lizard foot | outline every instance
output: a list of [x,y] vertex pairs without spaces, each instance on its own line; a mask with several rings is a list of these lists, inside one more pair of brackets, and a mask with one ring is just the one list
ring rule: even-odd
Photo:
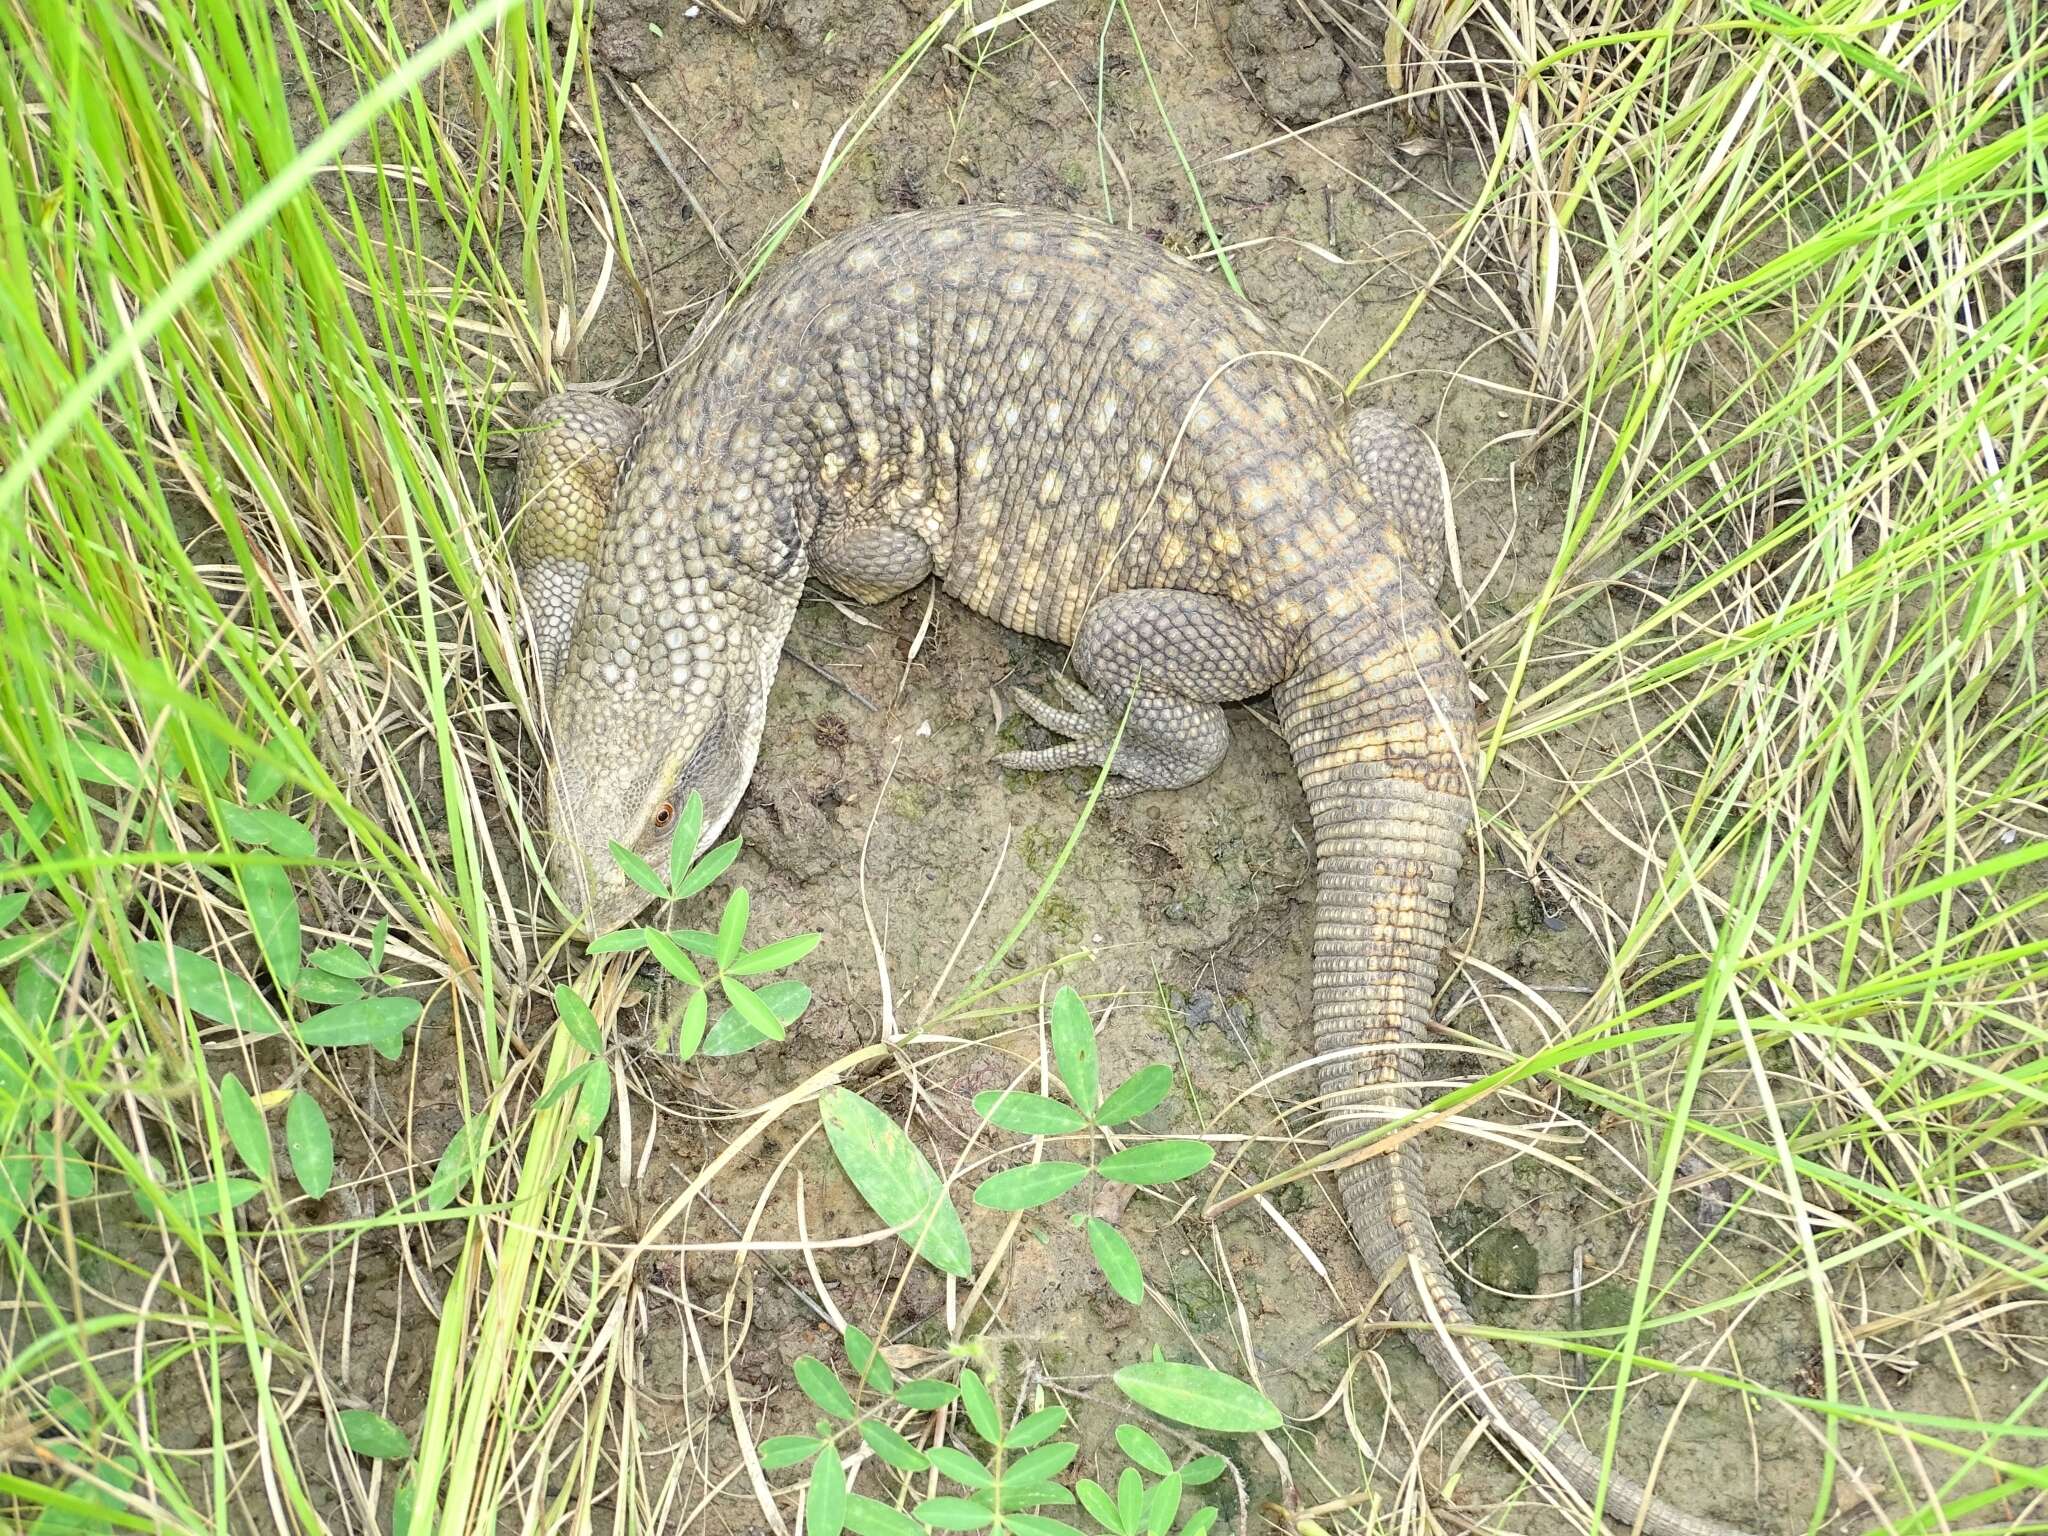
[[1054,675],[1053,685],[1066,707],[1021,689],[1012,694],[1020,709],[1040,726],[1067,739],[1042,748],[1013,750],[996,755],[995,761],[1001,768],[1030,772],[1054,772],[1076,767],[1093,767],[1111,760],[1112,774],[1104,790],[1105,797],[1118,798],[1152,789],[1176,787],[1191,781],[1190,763],[1145,741],[1135,721],[1117,739],[1123,712],[1112,714],[1086,686],[1063,674]]

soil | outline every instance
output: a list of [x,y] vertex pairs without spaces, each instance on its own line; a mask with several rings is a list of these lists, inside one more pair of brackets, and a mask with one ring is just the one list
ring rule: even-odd
[[[1136,7],[1144,61],[1118,13],[1058,5],[1032,12],[987,59],[929,58],[827,184],[786,253],[886,211],[996,200],[1105,213],[1212,267],[1204,205],[1246,294],[1340,380],[1376,354],[1421,288],[1481,171],[1389,100],[1371,59],[1349,58],[1289,0],[1169,4]],[[1056,651],[922,592],[858,613],[816,593],[802,606],[772,698],[759,768],[738,819],[758,935],[823,930],[824,944],[800,970],[817,999],[786,1044],[688,1068],[633,1054],[634,1179],[606,1157],[592,1227],[625,1240],[677,1195],[750,1111],[892,1027],[911,1028],[961,945],[942,997],[953,997],[1023,914],[1074,829],[1087,777],[1000,774],[991,754],[1035,738],[1005,698],[1060,666]],[[1315,1510],[1324,1530],[1373,1529],[1426,1501],[1451,1529],[1568,1531],[1511,1460],[1487,1448],[1412,1349],[1383,1333],[1347,1333],[1372,1300],[1330,1186],[1299,1182],[1207,1224],[1195,1181],[1175,1200],[1141,1193],[1118,1216],[1154,1290],[1141,1310],[1112,1296],[1072,1221],[1089,1190],[1020,1220],[964,1210],[977,1259],[1008,1246],[982,1307],[988,1370],[1011,1400],[1041,1394],[1074,1410],[1090,1475],[1114,1480],[1112,1370],[1160,1351],[1252,1378],[1290,1415],[1286,1433],[1220,1443],[1238,1472],[1215,1487],[1232,1519],[1264,1502]],[[1179,1088],[1142,1128],[1210,1133],[1247,1177],[1281,1169],[1321,1145],[1290,1066],[1307,1056],[1312,885],[1304,808],[1283,746],[1256,705],[1234,712],[1235,746],[1218,774],[1190,790],[1103,805],[1011,960],[1000,1012],[943,1026],[961,1044],[908,1052],[918,1072],[862,1082],[944,1169],[1002,1167],[969,1102],[1036,1062],[1041,968],[1056,960],[1097,1011],[1105,1082],[1157,1060],[1181,1069]],[[898,0],[785,0],[738,26],[714,4],[598,0],[593,17],[613,166],[633,224],[647,308],[617,281],[570,362],[574,375],[644,390],[742,256],[807,189],[837,130],[926,20]],[[1606,965],[1598,914],[1628,908],[1637,865],[1612,828],[1640,826],[1628,777],[1555,820],[1562,775],[1582,776],[1630,721],[1593,721],[1561,759],[1502,757],[1482,796],[1490,827],[1467,866],[1442,1004],[1441,1075],[1463,1078],[1539,1046],[1583,1004]],[[1575,1255],[1583,1270],[1582,1327],[1625,1321],[1640,1260],[1653,1150],[1584,1101],[1544,1088],[1487,1107],[1494,1134],[1428,1133],[1429,1195],[1477,1315],[1502,1328],[1568,1329]],[[1519,637],[1502,626],[1547,576],[1563,523],[1562,463],[1528,449],[1525,375],[1489,296],[1456,273],[1439,284],[1358,394],[1427,426],[1454,483],[1457,574],[1445,589],[1482,693],[1493,696]],[[729,1255],[656,1253],[640,1333],[642,1446],[686,1448],[686,1478],[737,1464],[720,1367],[727,1349],[755,1438],[806,1429],[815,1414],[788,1388],[796,1356],[838,1358],[804,1254],[782,1248],[735,1267]],[[1726,1392],[1695,1393],[1662,1453],[1661,1483],[1683,1506],[1767,1533],[1807,1528],[1822,1461],[1806,1430]],[[668,1238],[827,1242],[876,1228],[804,1113],[783,1118]],[[942,1349],[964,1294],[884,1240],[813,1253],[831,1306],[894,1343]],[[355,1269],[350,1381],[403,1423],[424,1405],[430,1330],[399,1325],[423,1276],[374,1246]],[[1676,1323],[1655,1336],[1657,1353],[1808,1393],[1817,1335],[1806,1291],[1795,1285],[1747,1310],[1728,1345],[1711,1322]],[[405,1127],[420,1145],[441,1145],[459,1122],[461,1068],[430,1022],[386,1089],[441,1120]],[[1719,1296],[1767,1261],[1739,1206],[1673,1287],[1681,1300]],[[1667,1376],[1633,1387],[1615,1458],[1638,1475],[1655,1457],[1681,1383]],[[709,1499],[694,1529],[741,1533],[765,1528],[743,1476]],[[1989,1418],[2016,1406],[2028,1386],[1979,1349],[1972,1414]],[[1726,1190],[1673,1211],[1657,1274],[1691,1251]],[[1952,1378],[1903,1372],[1891,1408],[1938,1412],[1954,1405]],[[1571,1367],[1554,1351],[1506,1345],[1555,1406]],[[1824,1528],[1861,1529],[1870,1514],[1840,1476]],[[1753,1091],[1734,1075],[1707,1079],[1705,1112]],[[1596,1392],[1578,1418],[1597,1445],[1608,1401]],[[641,1478],[659,1486],[674,1452],[650,1453]],[[1872,1274],[1903,1308],[1909,1279]],[[587,237],[577,247],[586,284],[600,264]],[[707,896],[683,920],[715,922]],[[1290,127],[1351,113],[1304,136]]]

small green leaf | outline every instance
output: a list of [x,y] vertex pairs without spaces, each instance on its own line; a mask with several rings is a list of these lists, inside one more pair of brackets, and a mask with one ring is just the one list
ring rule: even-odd
[[20,891],[0,897],[0,928],[4,928],[15,921],[26,908],[31,896],[29,891]]
[[1013,1426],[1004,1444],[1010,1451],[1021,1451],[1035,1445],[1066,1422],[1067,1410],[1060,1405],[1052,1405],[1030,1414]]
[[1123,1529],[1134,1534],[1141,1531],[1144,1511],[1144,1489],[1142,1479],[1134,1469],[1126,1468],[1119,1476],[1117,1487],[1117,1506]]
[[380,1414],[363,1409],[349,1409],[340,1411],[338,1419],[344,1441],[353,1452],[371,1459],[391,1461],[404,1460],[412,1454],[409,1439],[397,1425]]
[[1126,1536],[1121,1516],[1108,1492],[1092,1479],[1082,1478],[1075,1483],[1075,1492],[1082,1506],[1099,1525],[1116,1536]]
[[953,1384],[931,1379],[923,1379],[901,1383],[892,1394],[897,1402],[916,1411],[931,1412],[950,1405],[958,1396],[958,1390]]
[[686,878],[675,888],[674,899],[679,902],[687,899],[707,888],[722,875],[736,858],[741,850],[742,840],[737,836],[705,853],[694,865]]
[[373,925],[369,961],[373,972],[382,967],[387,940],[389,935],[390,923],[388,918],[379,918],[377,922]]
[[823,937],[821,933],[805,933],[779,940],[740,955],[725,969],[726,974],[741,976],[757,975],[786,967],[800,961],[812,951]]
[[580,1067],[575,1075],[581,1080],[571,1124],[572,1133],[580,1140],[589,1141],[601,1131],[608,1116],[612,1098],[612,1083],[609,1069],[603,1060],[593,1060]]
[[366,995],[360,984],[309,967],[303,968],[291,988],[293,996],[318,1007],[334,1007],[356,1002]]
[[1182,1480],[1176,1472],[1165,1477],[1153,1488],[1147,1509],[1146,1530],[1149,1536],[1167,1536],[1178,1510],[1182,1493]]
[[889,1392],[895,1385],[894,1373],[870,1336],[858,1327],[849,1324],[845,1331],[843,1342],[849,1361],[860,1380],[870,1388],[883,1392]]
[[75,1391],[62,1383],[51,1383],[47,1396],[47,1409],[50,1416],[76,1436],[83,1437],[89,1433],[93,1420],[91,1410]]
[[814,1460],[806,1499],[804,1528],[806,1536],[839,1536],[843,1528],[847,1491],[844,1469],[836,1449],[828,1444]]
[[703,806],[701,795],[693,790],[687,798],[681,814],[671,835],[669,865],[669,882],[672,887],[678,885],[686,875],[695,853],[702,832]]
[[1056,1200],[1085,1179],[1090,1171],[1085,1165],[1069,1162],[1043,1162],[998,1172],[985,1180],[974,1190],[974,1203],[981,1208],[1005,1211],[1029,1210]]
[[189,1224],[199,1225],[227,1212],[237,1209],[261,1192],[262,1185],[255,1180],[236,1176],[221,1179],[201,1181],[177,1190],[164,1191],[164,1202],[178,1211]]
[[236,1075],[230,1073],[221,1080],[219,1090],[222,1118],[229,1140],[245,1165],[266,1182],[272,1177],[273,1165],[271,1146],[263,1115],[252,1097]]
[[[705,1038],[699,1054],[706,1057],[725,1057],[739,1054],[768,1042],[769,1038],[748,1024],[733,1007],[723,1009]],[[797,980],[774,981],[754,990],[755,996],[767,1006],[787,1031],[808,1007],[812,997],[810,988]]]
[[430,1212],[445,1209],[468,1182],[479,1160],[483,1124],[480,1111],[478,1116],[465,1123],[451,1139],[438,1164],[424,1196],[424,1207]]
[[593,1013],[584,999],[569,986],[557,984],[554,994],[559,1019],[564,1029],[581,1048],[592,1056],[602,1056],[605,1050],[600,1029]]
[[786,1031],[781,1021],[762,999],[743,982],[734,978],[729,974],[721,974],[719,981],[721,989],[729,1004],[751,1029],[769,1039],[778,1041],[785,1038]]
[[[1068,1505],[1073,1504],[1073,1496],[1064,1488],[1057,1484],[1038,1481],[1012,1482],[1006,1479],[994,1500],[1003,1510],[1005,1520],[1010,1519],[1010,1510],[1051,1504]],[[981,1499],[987,1495],[976,1495]]]
[[831,1369],[815,1357],[805,1355],[796,1361],[793,1368],[796,1381],[806,1396],[823,1411],[834,1417],[850,1420],[856,1417],[855,1405],[844,1386]]
[[106,787],[141,789],[147,776],[137,758],[126,750],[87,739],[72,737],[65,741],[63,751],[80,782]]
[[668,934],[656,929],[642,929],[641,936],[649,952],[669,974],[691,986],[702,987],[705,982],[696,964]]
[[718,928],[715,961],[722,971],[729,970],[740,954],[750,913],[750,898],[744,885],[730,891]]
[[1161,1361],[1137,1364],[1120,1369],[1113,1377],[1119,1389],[1136,1404],[1166,1419],[1200,1429],[1224,1433],[1247,1433],[1279,1428],[1283,1419],[1278,1409],[1257,1389],[1231,1376],[1201,1366]]
[[285,1116],[286,1147],[295,1179],[307,1195],[315,1199],[323,1198],[332,1184],[334,1157],[331,1131],[323,1110],[315,1098],[303,1088],[291,1097]]
[[892,1507],[858,1494],[848,1494],[845,1513],[845,1527],[860,1536],[924,1536],[923,1528],[914,1520]]
[[899,1433],[889,1426],[875,1419],[864,1419],[860,1425],[860,1432],[863,1440],[885,1464],[901,1471],[915,1472],[924,1471],[928,1464],[926,1457]]
[[1071,1463],[1078,1451],[1078,1446],[1071,1442],[1056,1442],[1041,1447],[1013,1460],[1005,1470],[1005,1478],[1023,1484],[1047,1480],[1055,1476]]
[[649,930],[643,927],[634,926],[619,929],[593,938],[586,944],[586,952],[591,955],[599,955],[632,951],[645,947]]
[[1126,1422],[1118,1425],[1115,1431],[1117,1444],[1127,1458],[1145,1471],[1162,1477],[1173,1471],[1172,1463],[1164,1450],[1152,1436],[1138,1425]]
[[35,1144],[38,1152],[56,1176],[56,1182],[66,1196],[75,1201],[89,1198],[95,1190],[95,1175],[91,1164],[76,1146],[66,1143],[59,1159],[56,1141],[47,1133],[38,1133]]
[[285,780],[282,772],[269,764],[258,763],[250,765],[243,777],[243,791],[245,799],[252,805],[260,804],[269,800],[283,787]]
[[674,1054],[679,1061],[687,1062],[695,1057],[704,1043],[708,1017],[708,996],[701,987],[692,990],[685,1002],[673,1046]]
[[242,869],[242,897],[250,915],[250,932],[256,933],[256,944],[274,976],[286,988],[299,978],[299,945],[302,939],[299,924],[299,894],[291,888],[291,874],[275,864],[243,864]]
[[821,1102],[821,1117],[836,1157],[867,1204],[924,1258],[942,1271],[963,1278],[973,1271],[967,1237],[934,1169],[906,1135],[889,1117],[846,1088],[835,1088]]
[[1093,1114],[1099,1103],[1099,1074],[1097,1044],[1092,1023],[1082,1001],[1071,987],[1062,986],[1055,994],[1051,1008],[1051,1037],[1056,1069],[1074,1101],[1085,1113]]
[[1071,1106],[1041,1095],[1022,1091],[988,1090],[974,1095],[975,1111],[991,1124],[1017,1134],[1069,1134],[1086,1128],[1087,1118]]
[[247,847],[267,848],[287,858],[310,859],[317,856],[317,843],[312,832],[297,820],[279,811],[261,808],[247,808],[229,805],[221,807],[223,824],[235,841]]
[[395,1058],[393,1046],[402,1048],[404,1033],[419,1017],[423,1006],[415,999],[388,995],[365,998],[317,1013],[296,1027],[299,1040],[308,1047],[337,1048],[368,1044]]
[[757,1449],[758,1459],[765,1470],[779,1470],[808,1460],[815,1456],[826,1443],[819,1437],[807,1435],[788,1435],[773,1437],[760,1443]]
[[282,1027],[264,999],[246,979],[221,967],[217,962],[177,945],[150,943],[136,946],[133,952],[137,970],[157,989],[167,994],[177,993],[195,1015],[258,1035],[277,1034]]
[[611,854],[620,869],[632,883],[652,896],[667,899],[671,892],[644,858],[620,843],[614,841],[609,844]]
[[1204,1454],[1193,1459],[1181,1470],[1184,1483],[1189,1487],[1203,1486],[1213,1481],[1225,1471],[1225,1463],[1222,1457],[1212,1454]]
[[1205,1506],[1196,1510],[1181,1527],[1179,1536],[1205,1536],[1219,1517],[1219,1510],[1212,1506]]
[[1141,1305],[1143,1298],[1143,1281],[1141,1267],[1130,1245],[1114,1227],[1098,1218],[1090,1216],[1087,1221],[1086,1229],[1091,1251],[1098,1267],[1116,1294],[1131,1305]]
[[324,946],[311,952],[307,957],[308,965],[333,977],[358,981],[367,980],[375,974],[374,969],[366,958],[357,950],[344,946]]
[[917,1519],[935,1529],[947,1531],[976,1531],[988,1528],[994,1521],[993,1513],[984,1507],[957,1497],[939,1497],[923,1501],[916,1508]]
[[1172,1086],[1173,1072],[1170,1066],[1155,1063],[1139,1070],[1124,1081],[1104,1102],[1097,1116],[1097,1123],[1106,1127],[1121,1125],[1144,1115],[1163,1101]]
[[1163,1184],[1192,1175],[1209,1166],[1216,1153],[1209,1143],[1189,1140],[1165,1140],[1136,1145],[1103,1160],[1098,1170],[1105,1178],[1135,1185]]
[[396,1533],[410,1532],[413,1514],[417,1501],[417,1491],[414,1484],[410,1480],[395,1490],[392,1505],[392,1530]]
[[985,1465],[977,1458],[954,1447],[939,1445],[931,1448],[926,1454],[931,1466],[950,1479],[977,1490],[993,1487],[995,1479]]
[[970,1423],[983,1440],[991,1445],[999,1444],[1001,1439],[1001,1420],[993,1400],[977,1372],[970,1368],[964,1368],[960,1377],[961,1402]]

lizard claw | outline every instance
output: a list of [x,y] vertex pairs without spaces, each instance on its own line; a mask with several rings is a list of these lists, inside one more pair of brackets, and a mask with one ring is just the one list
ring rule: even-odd
[[[1069,739],[1043,748],[1013,750],[996,755],[995,761],[1001,768],[1030,772],[1053,772],[1075,767],[1100,765],[1109,755],[1117,734],[1117,723],[1085,686],[1064,675],[1055,674],[1052,685],[1070,707],[1063,708],[1025,690],[1016,690],[1013,696],[1022,712],[1051,732]],[[1144,786],[1128,782],[1118,773],[1104,791],[1109,795],[1133,793]]]
[[1055,689],[1069,706],[1064,709],[1042,697],[1020,689],[1014,692],[1015,701],[1023,712],[1049,731],[1077,741],[1099,738],[1106,740],[1115,733],[1105,710],[1086,688],[1063,674],[1055,674],[1052,681]]

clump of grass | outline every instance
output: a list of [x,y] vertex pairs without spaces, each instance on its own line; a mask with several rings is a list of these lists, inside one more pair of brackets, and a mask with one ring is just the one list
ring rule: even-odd
[[[1563,446],[1572,508],[1541,588],[1473,633],[1491,703],[1486,752],[1496,785],[1554,786],[1495,813],[1488,840],[1514,868],[1559,880],[1612,947],[1609,970],[1576,1022],[1686,1021],[1677,1039],[1627,1047],[1571,1092],[1632,1128],[1654,1185],[1647,1248],[1675,1241],[1664,1214],[1684,1150],[1696,1146],[1746,1190],[1734,1219],[1771,1254],[1761,1271],[1693,1314],[1726,1320],[1778,1292],[1804,1297],[1820,1346],[1798,1417],[1827,1448],[1809,1495],[1815,1520],[1842,1500],[1964,1521],[2038,1501],[2039,1403],[1921,1431],[1898,1405],[1888,1362],[1927,1355],[1972,1399],[1957,1339],[2024,1351],[1997,1320],[2043,1301],[2044,983],[2048,770],[2040,604],[2048,585],[2048,496],[2041,473],[2048,386],[2041,359],[2048,40],[2023,12],[1941,4],[1897,15],[1826,2],[1797,8],[1456,6],[1396,17],[1388,41],[1398,80],[1468,138],[1487,180],[1449,245],[1508,291],[1532,379],[1551,403],[1528,423]],[[1637,858],[1628,889],[1576,881],[1544,857],[1563,822],[1589,813]],[[1867,1311],[1858,1299],[1874,1265],[1911,1275],[1912,1304]],[[1653,1266],[1644,1262],[1625,1351],[1659,1328]]]
[[[480,727],[522,693],[493,522],[476,497],[497,394],[546,368],[557,297],[574,304],[575,277],[537,237],[517,273],[499,265],[497,230],[507,208],[535,231],[570,223],[545,21],[486,3],[414,54],[376,17],[341,3],[283,14],[262,3],[1,9],[0,400],[5,400],[0,709],[0,977],[0,1140],[6,1175],[0,1258],[10,1296],[0,1391],[27,1479],[7,1478],[3,1520],[178,1530],[380,1524],[392,1499],[383,1370],[346,1348],[365,1248],[393,1241],[408,1265],[467,1235],[490,1198],[484,1141],[414,1124],[418,1103],[379,1101],[357,1041],[395,1048],[422,1011],[454,1040],[454,1093],[466,1127],[512,1079],[520,1025],[505,971],[529,967],[520,879],[481,833],[493,816],[519,833],[526,772]],[[460,143],[420,83],[462,96],[471,119]],[[420,1326],[414,1302],[392,1289],[391,1342]],[[329,1191],[336,1136],[349,1174]]]

